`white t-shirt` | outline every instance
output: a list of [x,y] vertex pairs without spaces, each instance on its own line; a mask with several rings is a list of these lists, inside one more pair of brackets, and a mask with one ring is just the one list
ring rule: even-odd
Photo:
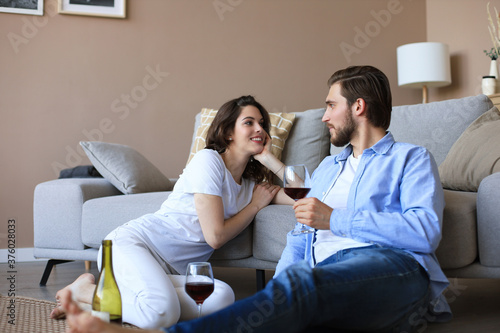
[[[360,160],[356,158],[351,154],[347,160],[341,172],[334,185],[324,199],[323,202],[334,209],[346,209],[349,192]],[[358,242],[352,239],[335,235],[329,230],[316,230],[316,238],[313,246],[315,262],[316,264],[329,257],[339,251],[345,249],[372,245],[367,243]]]
[[194,194],[198,193],[215,195],[221,197],[224,205],[224,219],[228,219],[236,214],[250,203],[255,182],[248,179],[242,179],[241,185],[237,184],[230,173],[226,168],[222,158],[217,151],[209,149],[203,149],[197,153],[183,171],[175,185],[173,191],[158,211],[153,214],[149,214],[128,223],[128,225],[139,231],[150,247],[154,250],[180,274],[184,274],[188,263],[198,261],[207,261],[214,250],[205,241],[194,204]]

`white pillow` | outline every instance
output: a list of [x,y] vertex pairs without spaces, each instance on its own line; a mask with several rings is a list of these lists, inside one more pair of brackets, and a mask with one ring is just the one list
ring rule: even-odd
[[123,145],[93,141],[82,141],[80,144],[94,166],[101,175],[118,189],[125,194],[139,193],[161,191],[168,191],[172,189],[172,184],[166,176],[142,155],[131,147]]

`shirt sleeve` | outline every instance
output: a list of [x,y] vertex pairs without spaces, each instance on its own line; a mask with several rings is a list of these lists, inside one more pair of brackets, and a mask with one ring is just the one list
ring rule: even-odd
[[196,154],[185,169],[182,176],[184,179],[184,192],[189,193],[198,193],[222,196],[222,190],[225,177],[225,165],[219,154],[215,150],[203,149]]
[[289,266],[299,261],[306,259],[307,255],[308,243],[307,237],[311,234],[298,236],[292,235],[290,231],[287,235],[287,241],[286,245],[278,262],[275,272],[274,277],[278,276],[279,274]]

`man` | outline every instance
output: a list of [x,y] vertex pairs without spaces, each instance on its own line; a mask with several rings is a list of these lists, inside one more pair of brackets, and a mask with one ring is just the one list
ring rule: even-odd
[[[297,236],[288,235],[286,247],[278,264],[275,276],[263,290],[216,313],[193,321],[179,323],[164,332],[259,332],[346,331],[409,332],[421,325],[423,319],[436,319],[450,314],[442,293],[448,282],[441,270],[434,254],[440,240],[444,200],[436,164],[426,148],[404,143],[396,143],[389,131],[392,99],[388,79],[382,72],[372,66],[356,66],[335,72],[328,82],[330,88],[326,101],[326,110],[322,120],[330,129],[332,145],[341,146],[348,145],[339,155],[326,157],[313,174],[309,196],[296,202],[294,208],[297,221],[315,229],[315,233]],[[278,170],[283,166],[281,162],[266,154],[255,158],[272,170]],[[282,191],[276,198],[281,202]]]

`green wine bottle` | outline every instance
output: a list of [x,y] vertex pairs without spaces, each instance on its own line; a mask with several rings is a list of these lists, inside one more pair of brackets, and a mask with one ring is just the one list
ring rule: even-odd
[[113,322],[121,325],[122,321],[122,310],[121,295],[114,276],[112,264],[112,240],[102,240],[102,257],[101,270],[93,297],[92,306],[92,314],[108,322]]

